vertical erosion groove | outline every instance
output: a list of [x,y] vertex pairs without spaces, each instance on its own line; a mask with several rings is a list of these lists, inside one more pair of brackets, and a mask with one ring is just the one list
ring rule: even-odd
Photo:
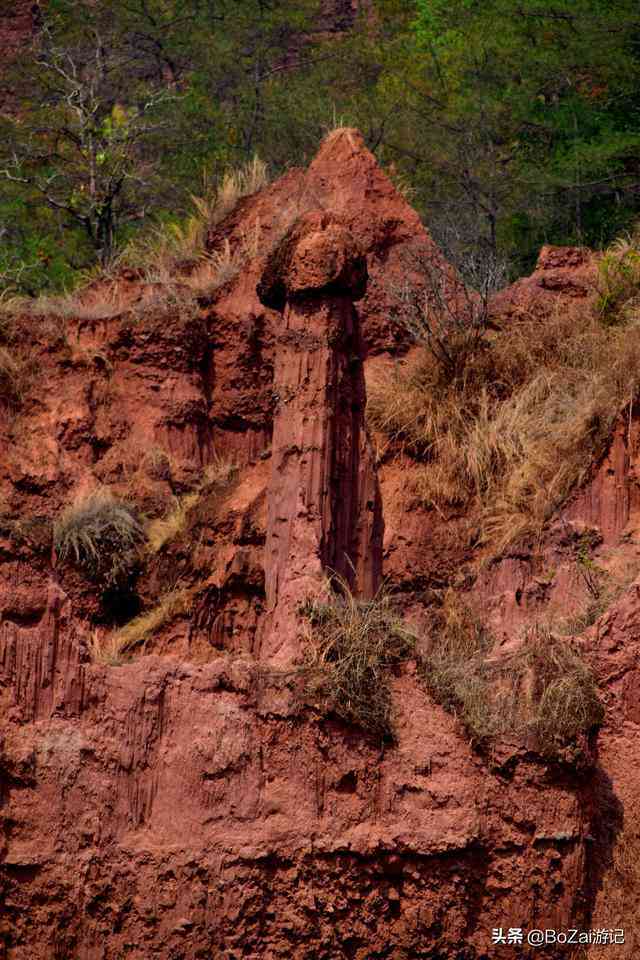
[[315,212],[300,219],[269,261],[258,290],[264,303],[282,310],[282,324],[277,337],[274,385],[276,403],[273,434],[272,473],[269,486],[265,572],[268,613],[263,630],[262,658],[281,664],[294,661],[300,654],[298,607],[305,598],[320,591],[326,574],[333,571],[345,578],[356,595],[367,598],[377,590],[381,575],[383,519],[374,459],[365,424],[366,397],[363,370],[363,351],[355,302],[366,290],[366,266],[347,230],[337,219]]

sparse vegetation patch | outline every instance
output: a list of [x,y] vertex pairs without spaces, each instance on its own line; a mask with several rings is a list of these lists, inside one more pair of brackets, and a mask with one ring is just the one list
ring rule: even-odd
[[434,631],[429,650],[421,662],[421,671],[428,689],[436,701],[459,718],[475,743],[484,744],[508,735],[520,738],[543,756],[555,757],[602,721],[603,711],[594,677],[577,646],[539,625],[530,630],[517,650],[510,654],[501,656],[492,651],[493,639],[462,601],[449,590],[439,616],[439,630]]
[[238,467],[232,461],[218,457],[204,469],[201,480],[196,489],[175,500],[173,506],[166,515],[151,522],[147,527],[148,549],[151,553],[157,553],[168,543],[175,539],[186,527],[189,515],[205,495],[222,495],[229,487],[237,475]]
[[17,360],[12,352],[7,347],[0,347],[0,400],[7,404],[16,404],[20,399],[22,391],[22,376],[23,368],[21,363]]
[[[232,264],[239,269],[240,251],[234,253],[229,249],[229,245],[211,253],[206,252],[207,232],[221,222],[234,208],[241,199],[262,189],[268,182],[267,168],[259,157],[255,156],[250,162],[235,170],[227,171],[217,188],[205,181],[203,196],[190,195],[192,211],[182,222],[171,221],[137,238],[121,254],[120,263],[143,269],[147,278],[166,283],[173,281],[180,267],[198,261],[207,264],[221,277],[230,270]],[[248,240],[240,246],[247,248],[251,246]]]
[[593,625],[611,606],[622,594],[638,575],[639,569],[639,560],[630,560],[615,572],[607,570],[594,561],[587,549],[583,545],[578,551],[576,558],[576,574],[578,581],[584,588],[585,600],[581,608],[570,615],[557,620],[557,629],[559,633],[570,636],[577,636]]
[[486,661],[494,639],[472,613],[469,607],[460,601],[453,591],[449,590],[445,595],[442,607],[435,620],[430,643],[420,662],[421,674],[432,697],[447,710],[457,715],[474,740],[481,742],[498,733],[498,718],[491,704],[489,669]]
[[54,542],[58,560],[62,564],[70,562],[80,568],[91,579],[105,587],[118,586],[129,577],[138,559],[140,548],[145,540],[144,529],[133,505],[117,498],[107,489],[100,489],[77,500],[64,511],[54,528]]
[[635,233],[623,236],[610,245],[600,261],[598,274],[599,288],[599,300],[598,305],[601,316],[605,323],[613,323],[640,320],[640,227],[636,226]]
[[504,737],[515,737],[546,758],[556,758],[602,721],[603,711],[592,672],[576,645],[539,626],[531,629],[515,652],[503,656],[493,650],[494,638],[455,592],[447,590],[430,634],[424,641],[394,612],[390,595],[383,590],[371,601],[357,601],[341,578],[332,578],[326,599],[309,601],[302,610],[310,624],[308,653],[304,671],[306,693],[345,720],[372,732],[388,735],[393,733],[392,708],[389,681],[393,666],[413,657],[418,663],[419,673],[432,699],[458,718],[475,744],[484,747]]
[[523,698],[525,709],[525,721],[542,753],[551,756],[602,722],[604,713],[593,675],[575,646],[555,636],[547,630],[537,628],[530,635],[524,651],[517,687],[526,689],[527,674],[531,679],[531,695]]
[[133,650],[143,650],[147,640],[163,626],[176,617],[188,612],[189,608],[189,592],[184,589],[176,589],[162,597],[156,606],[136,617],[123,627],[102,637],[94,632],[90,644],[90,650],[93,661],[113,665],[121,664]]
[[390,596],[382,589],[371,601],[358,601],[342,579],[334,576],[327,586],[327,599],[307,602],[303,610],[310,624],[310,643],[305,673],[307,694],[324,702],[338,716],[371,732],[389,735],[392,731],[391,701],[388,672],[396,664],[415,654],[416,637],[392,608]]
[[165,516],[152,521],[147,528],[148,540],[148,548],[151,553],[157,553],[167,543],[172,541],[185,527],[189,512],[199,499],[199,493],[190,493],[181,498],[175,498],[174,505]]
[[625,314],[616,325],[603,325],[598,315],[583,307],[580,311],[564,311],[544,321],[523,318],[502,332],[489,332],[464,351],[455,367],[439,359],[433,346],[420,348],[411,360],[375,376],[369,381],[367,416],[372,426],[418,461],[414,491],[425,506],[446,510],[454,506],[476,507],[480,516],[480,540],[492,555],[498,555],[517,539],[539,535],[543,526],[576,485],[584,479],[595,457],[603,451],[615,420],[637,397],[640,362],[640,328]]

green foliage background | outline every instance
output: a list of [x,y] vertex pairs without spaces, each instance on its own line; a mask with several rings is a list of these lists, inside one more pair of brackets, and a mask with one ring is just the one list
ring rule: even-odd
[[[144,184],[130,191],[116,227],[116,242],[121,248],[136,232],[185,215],[189,193],[200,193],[203,175],[210,183],[257,152],[268,163],[272,176],[311,159],[324,132],[336,123],[357,125],[383,165],[411,190],[411,200],[450,256],[463,261],[465,247],[482,245],[492,257],[505,259],[513,276],[529,270],[542,242],[578,242],[601,247],[636,219],[640,202],[640,8],[635,0],[378,0],[347,30],[326,34],[318,0],[104,0],[78,16],[78,2],[50,0],[43,27],[80,65],[87,63],[94,38],[99,35],[113,66],[100,91],[100,123],[108,122],[114,110],[134,111],[161,90],[170,94],[159,106],[159,128],[139,136],[134,160],[145,171]],[[29,185],[0,178],[0,275],[6,285],[31,293],[72,285],[96,260],[96,252],[72,216],[51,208]],[[69,104],[49,89],[38,59],[41,40],[37,37],[5,82],[14,95],[0,115],[0,168],[9,169],[28,139],[30,170],[56,172],[61,161],[50,146],[69,119]],[[45,158],[34,159],[33,144],[42,144]],[[80,180],[83,156],[72,158]]]

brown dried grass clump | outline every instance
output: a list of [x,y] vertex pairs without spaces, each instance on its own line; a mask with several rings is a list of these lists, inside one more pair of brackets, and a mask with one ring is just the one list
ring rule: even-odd
[[307,694],[323,701],[330,710],[345,720],[373,733],[388,735],[392,732],[391,702],[389,672],[392,666],[415,654],[416,637],[392,609],[390,596],[382,588],[371,601],[361,601],[354,598],[347,583],[335,575],[327,586],[327,599],[310,601],[303,610],[310,623],[310,642],[305,672]]
[[226,237],[219,247],[207,253],[203,253],[193,271],[184,277],[183,281],[196,296],[209,296],[238,275],[245,264],[257,256],[260,248],[261,236],[260,219],[256,219],[251,229],[243,234],[233,247]]
[[81,569],[89,578],[106,587],[116,586],[126,581],[139,559],[141,547],[145,540],[145,532],[133,505],[117,498],[107,489],[99,489],[75,500],[62,514],[54,526],[54,543],[58,560],[62,564],[70,562]]
[[415,491],[426,506],[445,508],[455,505],[477,506],[481,520],[481,541],[497,556],[519,538],[538,536],[547,520],[575,486],[585,478],[594,458],[603,450],[615,420],[637,395],[640,364],[640,327],[630,325],[605,327],[595,315],[576,316],[558,313],[547,321],[523,321],[502,332],[487,336],[456,379],[447,377],[431,353],[420,347],[412,359],[369,382],[367,416],[371,425],[416,458],[419,463]]
[[175,498],[173,505],[166,515],[153,520],[147,527],[148,547],[149,553],[157,553],[168,543],[172,541],[185,529],[190,511],[198,503],[200,496],[196,491],[179,498]]
[[[208,231],[222,221],[234,208],[241,199],[262,189],[268,182],[267,165],[256,156],[249,162],[239,169],[226,172],[219,186],[211,187],[206,182],[203,196],[190,195],[192,213],[180,222],[171,222],[132,242],[122,255],[120,262],[143,268],[149,278],[156,278],[156,282],[170,282],[182,264],[191,263],[207,257],[205,250]],[[232,260],[232,251],[223,249],[208,257],[220,268]],[[251,244],[247,241],[243,246],[248,248]]]
[[0,346],[0,401],[10,406],[17,405],[22,397],[24,366],[14,355],[12,351],[5,347]]
[[328,146],[338,141],[345,140],[354,151],[357,147],[357,140],[360,136],[359,132],[356,128],[345,126],[342,120],[334,117],[332,125],[327,131],[323,137],[322,142],[322,146]]
[[94,287],[90,294],[81,288],[77,293],[54,295],[42,295],[34,299],[18,297],[6,302],[6,309],[9,314],[30,316],[42,318],[53,317],[65,319],[100,320],[112,318],[121,314],[127,307],[127,303],[122,299],[115,282]]
[[162,627],[173,619],[188,612],[190,607],[190,595],[186,589],[177,589],[168,593],[152,608],[136,617],[119,630],[101,636],[96,630],[89,640],[89,650],[93,662],[113,666],[123,664],[134,650],[143,651],[147,640]]
[[640,223],[634,232],[619,238],[609,247],[600,260],[598,270],[598,289],[599,297],[598,306],[601,317],[605,323],[616,323],[622,320],[636,322],[640,319]]
[[544,757],[554,758],[602,721],[603,713],[594,677],[577,646],[539,625],[529,631],[517,651],[503,656],[492,655],[493,639],[471,611],[453,591],[447,591],[430,646],[421,663],[421,672],[428,690],[436,701],[459,718],[474,742],[481,744],[509,735],[523,740]]
[[602,722],[604,713],[593,674],[576,647],[556,636],[547,629],[537,627],[528,636],[521,658],[520,669],[515,674],[519,681],[517,688],[522,689],[526,676],[530,677],[528,696],[524,699],[524,723],[534,738],[538,749],[543,755],[552,756],[576,740],[579,735],[588,732]]
[[146,529],[148,550],[152,555],[158,552],[185,531],[192,512],[205,496],[221,497],[227,491],[238,475],[238,467],[232,460],[216,457],[212,463],[205,467],[200,481],[196,488],[180,498],[176,498],[172,507],[165,515],[150,522]]
[[485,662],[493,642],[493,638],[470,609],[451,589],[445,593],[442,607],[436,616],[429,648],[420,661],[421,675],[433,699],[460,719],[474,741],[482,742],[498,733],[496,713],[492,708],[489,685],[489,670]]

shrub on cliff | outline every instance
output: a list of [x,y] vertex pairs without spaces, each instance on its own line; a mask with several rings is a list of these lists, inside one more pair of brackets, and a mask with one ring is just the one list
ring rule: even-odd
[[398,321],[409,330],[418,343],[425,346],[445,379],[449,382],[460,380],[476,356],[486,345],[485,337],[489,321],[489,298],[504,282],[506,272],[494,258],[483,256],[479,250],[468,253],[466,258],[470,287],[459,281],[451,270],[434,261],[432,248],[421,245],[406,251],[404,258],[405,268],[412,281],[406,280],[396,292]]
[[595,457],[603,451],[615,420],[637,395],[640,360],[640,330],[629,312],[614,325],[605,325],[578,300],[575,310],[565,310],[541,322],[538,317],[523,318],[503,331],[491,331],[481,348],[467,354],[455,378],[449,376],[445,366],[428,349],[416,350],[410,360],[391,369],[375,371],[368,381],[367,417],[371,425],[409,453],[420,465],[414,472],[414,493],[426,507],[445,511],[456,505],[477,510],[480,521],[479,541],[497,556],[516,540],[538,535],[553,512],[586,475]]
[[485,661],[493,641],[491,636],[471,610],[453,591],[449,590],[445,594],[442,606],[435,616],[432,640],[419,662],[420,673],[431,696],[448,711],[456,714],[475,741],[481,742],[498,732],[497,725],[498,720],[490,702],[488,668]]
[[413,655],[417,639],[392,609],[389,596],[383,589],[370,601],[356,600],[344,579],[334,576],[328,586],[328,599],[308,602],[303,609],[310,622],[310,642],[305,673],[307,693],[321,700],[338,716],[371,732],[389,735],[392,731],[391,704],[389,673],[392,666]]
[[528,726],[542,755],[553,755],[602,722],[604,713],[593,674],[576,647],[556,637],[547,629],[538,627],[529,634],[524,652],[524,664],[532,678],[532,701]]
[[59,563],[72,562],[86,573],[88,577],[106,587],[112,587],[122,583],[131,574],[139,555],[139,549],[145,538],[144,530],[132,505],[115,497],[107,490],[98,490],[78,500],[65,510],[54,528],[54,543]]
[[592,671],[575,644],[554,634],[551,630],[537,625],[524,636],[520,647],[506,655],[493,654],[494,637],[455,591],[447,591],[434,617],[431,635],[422,642],[392,609],[390,597],[383,589],[372,601],[357,601],[342,578],[333,577],[329,586],[328,599],[310,601],[302,608],[310,623],[310,642],[304,671],[306,692],[344,720],[375,733],[388,735],[393,732],[389,678],[393,666],[409,658],[417,659],[419,675],[432,699],[458,718],[475,744],[485,746],[504,737],[514,737],[547,759],[577,759],[576,743],[603,720],[603,710]]

